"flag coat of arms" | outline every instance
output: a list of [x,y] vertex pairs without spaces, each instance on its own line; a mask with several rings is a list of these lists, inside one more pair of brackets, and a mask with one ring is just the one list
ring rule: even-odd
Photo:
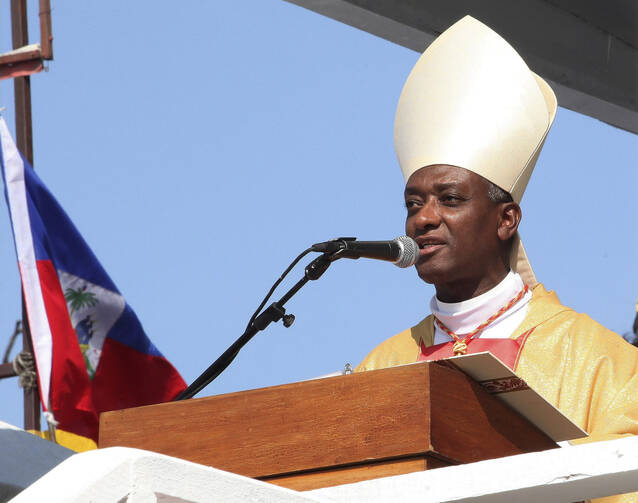
[[17,149],[4,120],[0,116],[0,162],[14,236],[26,310],[34,349],[41,400],[44,410],[51,413],[59,424],[57,429],[71,434],[69,438],[80,437],[76,445],[94,445],[81,442],[82,437],[97,443],[99,412],[172,400],[186,385],[178,372],[162,355],[145,334],[139,320],[64,211]]

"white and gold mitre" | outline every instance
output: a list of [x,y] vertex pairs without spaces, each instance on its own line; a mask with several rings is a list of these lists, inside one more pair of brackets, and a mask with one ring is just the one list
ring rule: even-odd
[[[441,34],[420,57],[406,81],[399,100],[395,121],[394,140],[399,163],[406,181],[419,168],[437,164],[446,164],[464,168],[480,175],[510,193],[516,202],[520,202],[557,109],[556,98],[549,85],[531,71],[515,50],[498,34],[472,17],[466,16]],[[512,268],[520,273],[528,285],[532,286],[537,283],[518,238],[513,251]]]

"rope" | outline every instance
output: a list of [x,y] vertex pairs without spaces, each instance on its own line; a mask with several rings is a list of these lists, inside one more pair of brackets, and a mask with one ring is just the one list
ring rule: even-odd
[[56,434],[56,429],[59,423],[51,412],[45,411],[43,414],[47,422],[48,429],[49,435],[49,440],[52,442],[57,443]]
[[441,330],[442,330],[454,339],[453,352],[455,356],[466,354],[469,342],[479,333],[512,307],[530,290],[526,284],[517,295],[504,305],[484,322],[482,323],[472,331],[470,333],[460,336],[455,333],[448,328],[436,317],[433,318]]
[[58,427],[59,423],[55,418],[52,412],[46,411],[47,412],[43,412],[43,414],[48,424],[54,427]]
[[19,387],[27,389],[34,388],[37,386],[37,375],[35,369],[35,361],[32,353],[24,351],[18,353],[12,363],[14,371],[19,378],[18,383]]

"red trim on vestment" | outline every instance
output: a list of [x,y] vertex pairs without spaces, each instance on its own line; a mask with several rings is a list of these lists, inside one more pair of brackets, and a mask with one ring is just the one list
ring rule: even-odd
[[[503,339],[485,338],[473,339],[468,342],[467,349],[467,354],[474,354],[488,351],[500,360],[511,369],[515,370],[519,360],[523,347],[529,335],[533,332],[533,328],[514,339]],[[421,339],[420,344],[421,351],[416,361],[434,361],[454,356],[453,349],[454,341],[438,344],[426,347],[424,343]]]
[[512,367],[512,370],[516,371],[517,368],[519,363],[520,357],[522,353],[522,350],[528,338],[532,333],[534,331],[535,327],[534,327],[522,334],[517,338],[515,339],[520,341],[520,347],[518,353],[518,354],[514,363],[514,367]]

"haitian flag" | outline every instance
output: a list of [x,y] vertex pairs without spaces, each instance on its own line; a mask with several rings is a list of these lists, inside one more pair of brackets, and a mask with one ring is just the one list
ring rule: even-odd
[[[0,116],[0,161],[15,242],[24,298],[34,350],[42,405],[44,410],[53,414],[58,423],[58,442],[82,449],[94,447],[98,437],[99,412],[169,401],[186,387],[184,380],[146,336],[138,319],[98,261],[67,215],[18,151],[4,120]],[[92,439],[87,444],[83,438]]]

